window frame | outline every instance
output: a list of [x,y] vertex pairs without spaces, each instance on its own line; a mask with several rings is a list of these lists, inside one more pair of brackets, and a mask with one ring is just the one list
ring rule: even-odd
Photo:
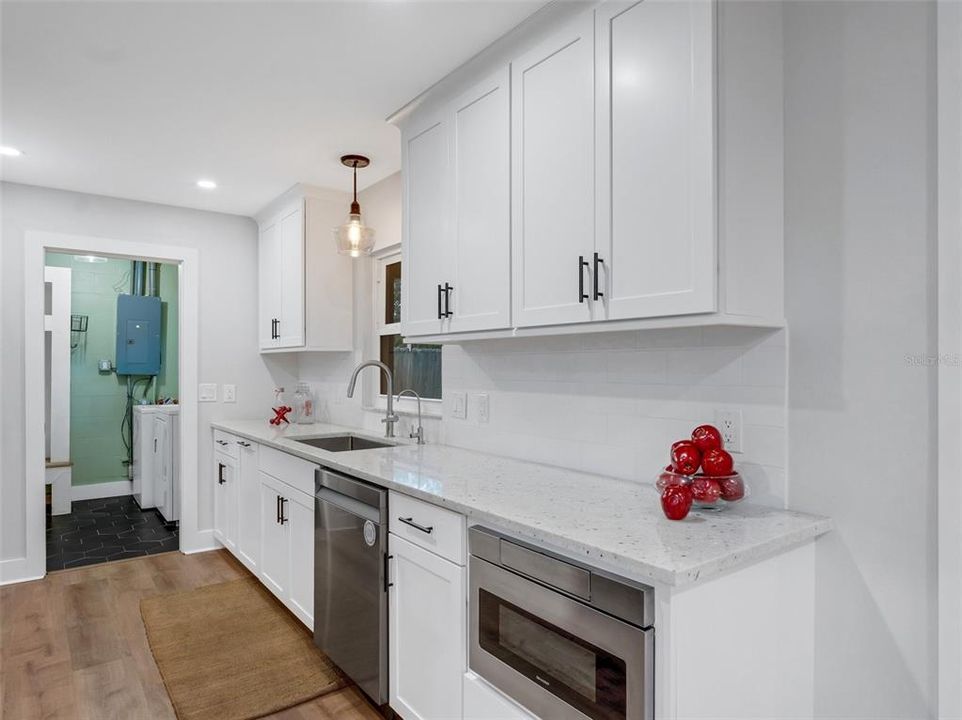
[[[373,255],[373,287],[374,293],[373,314],[374,325],[373,346],[379,360],[381,336],[389,335],[403,335],[400,323],[385,323],[386,288],[384,280],[385,267],[396,262],[403,262],[400,242],[377,250]],[[443,372],[442,375],[441,398],[421,398],[422,412],[423,417],[441,417],[443,404]],[[380,378],[371,374],[369,387],[373,400],[372,409],[386,410],[386,395],[380,392]],[[409,396],[405,396],[394,402],[395,412],[401,415],[417,415],[417,401]],[[396,392],[404,388],[395,388]]]

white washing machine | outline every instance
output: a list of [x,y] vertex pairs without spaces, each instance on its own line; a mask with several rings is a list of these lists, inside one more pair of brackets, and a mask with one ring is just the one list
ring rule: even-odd
[[156,507],[168,522],[179,520],[177,491],[179,460],[179,405],[138,405],[133,407],[133,491],[134,499],[142,509]]

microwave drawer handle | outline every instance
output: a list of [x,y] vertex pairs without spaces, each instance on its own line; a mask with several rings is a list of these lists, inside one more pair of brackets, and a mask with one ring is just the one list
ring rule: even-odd
[[424,533],[429,534],[433,533],[433,526],[425,526],[413,521],[413,517],[399,517],[398,520],[403,523],[416,529]]
[[511,569],[578,597],[591,601],[591,575],[589,571],[571,564],[502,539],[500,545],[500,559],[503,566]]

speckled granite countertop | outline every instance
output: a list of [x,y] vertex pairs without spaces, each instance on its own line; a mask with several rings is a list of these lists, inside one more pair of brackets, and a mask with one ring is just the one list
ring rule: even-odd
[[347,433],[376,437],[367,432],[329,424],[291,425],[278,430],[262,421],[213,421],[211,426],[290,453],[333,469],[461,513],[473,520],[486,523],[632,579],[679,587],[776,555],[831,530],[832,522],[827,518],[743,503],[721,512],[693,511],[684,522],[671,522],[663,516],[657,491],[651,484],[627,481],[435,444],[417,446],[404,441],[396,447],[332,453],[297,442],[295,438]]

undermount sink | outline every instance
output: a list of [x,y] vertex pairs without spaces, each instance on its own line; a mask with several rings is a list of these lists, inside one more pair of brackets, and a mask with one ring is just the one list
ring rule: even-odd
[[382,442],[359,436],[347,434],[343,435],[309,438],[291,438],[298,442],[332,452],[339,452],[391,447],[395,444],[390,442]]

